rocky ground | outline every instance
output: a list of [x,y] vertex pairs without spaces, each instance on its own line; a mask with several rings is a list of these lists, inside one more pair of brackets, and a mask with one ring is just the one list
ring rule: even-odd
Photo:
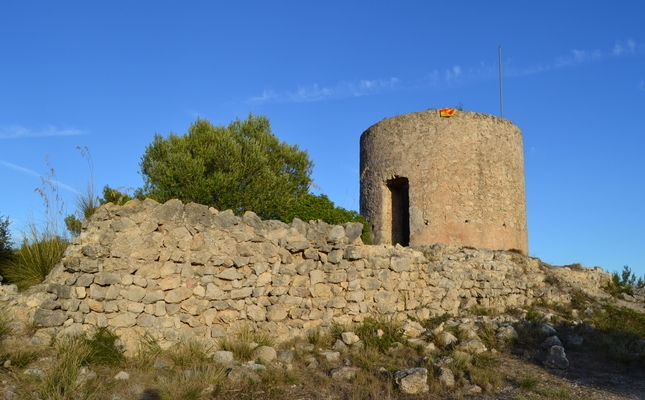
[[521,309],[510,309],[503,313],[475,306],[458,317],[438,316],[422,321],[368,320],[356,325],[331,325],[304,338],[283,342],[267,333],[240,331],[238,335],[212,343],[191,342],[163,349],[155,341],[143,337],[137,355],[124,357],[120,340],[107,330],[96,332],[92,338],[78,337],[43,345],[35,328],[16,325],[0,311],[0,399],[196,399],[212,400],[233,399],[476,399],[645,399],[645,308],[639,293],[617,295],[627,300],[602,296],[597,298],[578,292],[571,295],[571,304],[544,303]]
[[[29,345],[29,332],[6,334],[2,346],[3,366],[0,370],[0,396],[6,399],[346,399],[611,399],[645,399],[645,343],[639,336],[627,332],[643,314],[643,303],[614,300],[599,304],[586,297],[580,310],[557,306],[541,306],[500,315],[489,315],[489,310],[473,309],[471,315],[458,318],[438,317],[423,322],[369,321],[359,326],[332,326],[305,339],[276,345],[265,335],[242,331],[237,338],[209,347],[202,343],[190,343],[164,350],[144,341],[138,356],[127,359],[106,353],[103,360],[76,354],[87,342],[59,343],[46,347]],[[626,308],[632,311],[611,329],[593,327]],[[99,341],[99,347],[118,348],[118,341],[108,335]],[[27,361],[24,352],[32,354]]]

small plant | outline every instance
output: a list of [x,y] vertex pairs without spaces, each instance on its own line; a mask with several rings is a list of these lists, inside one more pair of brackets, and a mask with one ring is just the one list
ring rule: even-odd
[[13,330],[11,325],[12,319],[8,310],[4,307],[0,307],[0,341],[4,340]]
[[540,311],[533,307],[530,307],[527,311],[525,317],[524,315],[524,319],[530,322],[541,322],[544,316]]
[[498,347],[498,343],[496,334],[497,334],[495,327],[490,324],[485,324],[479,327],[478,335],[482,342],[488,349],[492,349]]
[[110,366],[119,366],[124,360],[124,356],[121,347],[117,345],[118,336],[105,327],[99,327],[90,338],[85,339],[85,342],[91,350],[87,360],[88,364]]
[[494,309],[481,306],[474,306],[467,309],[467,311],[470,315],[479,316],[493,316],[498,315],[498,312]]
[[356,328],[355,333],[364,341],[366,348],[374,347],[384,352],[397,342],[403,344],[407,342],[402,333],[401,329],[403,324],[392,319],[384,319],[378,320],[370,317],[365,319],[361,325]]
[[191,400],[198,400],[206,398],[211,399],[220,384],[226,376],[226,368],[204,360],[190,365],[186,365],[186,367],[192,367],[188,370],[176,371],[172,374],[169,379],[162,384],[160,389],[157,393],[157,397],[149,397],[152,398],[157,398],[172,400],[176,399]]
[[[78,336],[61,338],[56,344],[56,349],[58,353],[58,361],[54,367],[41,381],[38,388],[38,392],[41,397],[45,399],[72,399],[74,394],[79,395],[80,384],[76,382],[79,375],[80,367],[86,364],[89,357],[92,351],[91,347],[84,337]],[[93,398],[88,396],[82,398]]]
[[552,399],[569,399],[571,398],[571,394],[569,393],[568,389],[564,387],[560,387],[560,388],[549,390],[538,390],[535,392],[547,398]]
[[533,375],[524,375],[523,377],[519,378],[516,379],[515,382],[518,388],[522,390],[531,390],[535,388],[536,388],[540,381],[539,378]]
[[571,299],[570,304],[572,309],[583,309],[587,304],[591,302],[590,296],[581,290],[575,290],[571,292]]
[[[32,221],[27,232],[23,234],[23,239],[19,248],[13,252],[11,259],[6,262],[2,263],[0,273],[11,283],[15,283],[21,291],[43,281],[56,264],[61,260],[68,243],[64,234],[60,229],[59,223],[64,213],[65,205],[59,193],[54,169],[50,168],[45,177],[41,177],[41,187],[34,190],[42,198],[45,209],[44,214],[46,218],[44,227],[40,227]],[[49,162],[47,158],[46,163],[49,167]]]
[[218,343],[220,350],[231,351],[234,355],[235,359],[241,361],[252,361],[255,348],[259,346],[272,346],[274,343],[273,339],[267,334],[263,332],[253,332],[249,326],[243,326],[234,337],[236,338],[224,338]]
[[431,317],[424,322],[422,324],[423,327],[427,329],[434,329],[438,327],[443,323],[447,322],[450,318],[450,316],[446,313],[443,314],[438,316]]
[[212,349],[210,346],[203,342],[195,340],[190,340],[181,342],[173,346],[169,351],[169,356],[176,366],[183,368],[206,363],[210,358],[208,354]]
[[542,322],[525,320],[513,325],[518,335],[517,339],[514,340],[515,344],[521,347],[535,348],[540,343],[549,336],[549,332],[544,328],[544,324]]
[[612,274],[612,278],[605,289],[605,291],[615,297],[629,292],[635,288],[641,288],[645,286],[645,277],[637,277],[631,270],[629,266],[625,265],[620,273],[614,271]]
[[156,339],[151,336],[147,334],[140,338],[138,350],[135,356],[131,361],[137,368],[147,369],[153,366],[156,359],[162,353],[162,349]]
[[29,236],[24,237],[20,247],[16,250],[12,259],[4,264],[2,270],[2,275],[6,278],[8,282],[16,284],[21,291],[42,282],[55,266],[61,260],[68,245],[68,241],[59,236],[47,232],[43,233],[38,232],[34,226]]
[[36,349],[32,349],[20,347],[8,349],[0,352],[0,359],[4,360],[8,360],[10,367],[20,369],[24,369],[30,364],[38,359],[41,355],[41,351]]
[[306,338],[308,343],[314,345],[314,347],[319,348],[331,347],[332,343],[332,336],[324,332],[321,329],[317,328],[308,332]]
[[352,358],[353,364],[362,369],[366,371],[372,372],[376,372],[379,367],[379,362],[382,358],[382,355],[377,348],[372,347],[356,352],[352,354]]

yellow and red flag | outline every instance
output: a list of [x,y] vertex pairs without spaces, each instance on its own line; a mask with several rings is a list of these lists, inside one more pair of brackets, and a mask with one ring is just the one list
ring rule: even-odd
[[456,114],[458,110],[454,108],[443,108],[439,110],[439,112],[441,117],[451,117],[455,114]]

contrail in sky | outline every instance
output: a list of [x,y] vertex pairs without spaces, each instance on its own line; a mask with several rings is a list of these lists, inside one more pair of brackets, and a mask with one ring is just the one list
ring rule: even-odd
[[[40,178],[44,180],[48,180],[42,175],[34,171],[0,159],[0,165],[4,165],[4,166],[23,173],[35,177]],[[78,195],[82,194],[72,187],[64,183],[54,179],[54,180],[50,179],[51,183],[56,186],[58,186],[71,192]]]

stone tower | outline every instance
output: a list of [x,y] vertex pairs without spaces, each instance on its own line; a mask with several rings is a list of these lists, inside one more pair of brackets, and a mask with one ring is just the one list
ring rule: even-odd
[[489,115],[471,112],[459,112],[450,118],[440,117],[438,110],[427,110],[385,119],[372,126],[360,136],[360,212],[370,221],[374,240],[378,244],[427,245],[436,243],[455,244],[499,250],[516,249],[528,254],[528,245],[522,136],[521,131],[508,120]]

